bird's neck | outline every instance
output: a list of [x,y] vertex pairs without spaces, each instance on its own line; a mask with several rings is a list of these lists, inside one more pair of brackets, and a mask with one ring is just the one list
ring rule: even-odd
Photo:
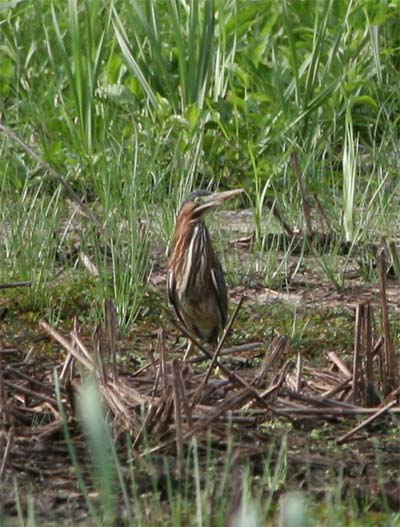
[[178,227],[175,234],[174,241],[174,255],[181,255],[181,258],[177,258],[172,264],[176,271],[185,275],[185,271],[196,268],[196,262],[206,259],[212,259],[213,253],[207,228],[203,220],[197,220]]

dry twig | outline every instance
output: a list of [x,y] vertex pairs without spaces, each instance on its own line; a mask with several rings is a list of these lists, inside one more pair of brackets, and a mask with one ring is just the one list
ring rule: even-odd
[[387,404],[382,408],[381,408],[368,418],[366,419],[354,428],[345,434],[339,437],[337,441],[338,444],[342,444],[352,438],[354,435],[373,421],[391,409],[396,405],[397,401],[393,400]]
[[16,288],[25,287],[31,287],[32,283],[31,281],[25,281],[21,282],[12,282],[8,283],[0,284],[0,289]]

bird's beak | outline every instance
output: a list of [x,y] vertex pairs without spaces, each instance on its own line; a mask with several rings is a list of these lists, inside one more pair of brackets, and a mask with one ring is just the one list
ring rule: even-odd
[[196,215],[202,215],[224,202],[234,198],[243,192],[243,189],[237,189],[216,193],[210,194],[210,195],[203,197],[201,202],[196,208]]

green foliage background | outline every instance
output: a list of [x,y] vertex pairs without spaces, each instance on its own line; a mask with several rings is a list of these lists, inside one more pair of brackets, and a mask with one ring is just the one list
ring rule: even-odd
[[[52,166],[57,169],[101,220],[108,243],[115,247],[111,273],[104,253],[87,223],[78,233],[81,246],[88,245],[101,273],[101,294],[116,297],[121,317],[133,300],[128,290],[140,282],[145,273],[146,250],[137,225],[158,207],[157,237],[166,245],[172,233],[174,216],[184,195],[193,188],[244,188],[247,194],[242,204],[253,208],[257,241],[261,241],[266,199],[275,201],[294,225],[303,228],[299,194],[290,163],[291,151],[297,152],[309,192],[317,194],[334,233],[350,241],[382,235],[394,236],[398,219],[399,123],[399,2],[372,0],[268,1],[216,0],[158,0],[16,1],[0,5],[0,108],[2,121]],[[57,255],[69,239],[60,237],[60,229],[68,217],[65,197],[51,176],[3,133],[0,137],[1,224],[7,227],[1,250],[7,265],[2,268],[2,279],[31,278],[43,285],[55,271]],[[129,268],[132,278],[121,282],[119,270]],[[21,255],[21,243],[33,248]]]

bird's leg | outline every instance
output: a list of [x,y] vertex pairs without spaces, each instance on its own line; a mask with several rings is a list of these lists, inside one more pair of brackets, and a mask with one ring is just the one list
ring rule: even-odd
[[192,351],[194,346],[193,347],[193,343],[190,339],[188,343],[188,345],[183,359],[185,362],[190,355]]

